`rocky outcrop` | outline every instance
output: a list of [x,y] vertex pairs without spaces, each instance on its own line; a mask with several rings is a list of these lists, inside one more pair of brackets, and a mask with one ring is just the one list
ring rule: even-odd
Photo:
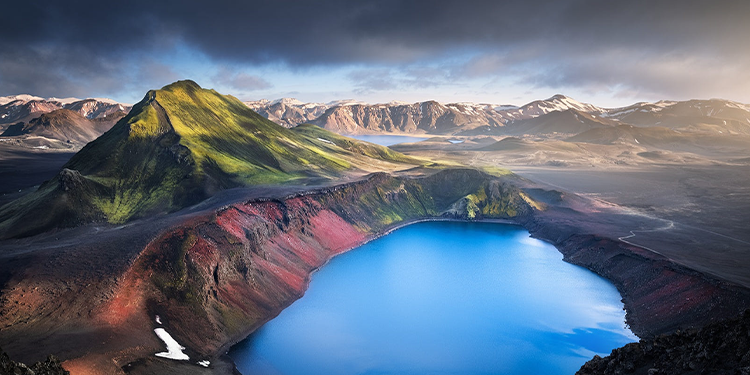
[[59,359],[54,356],[50,355],[45,361],[41,361],[29,366],[22,363],[15,362],[9,358],[9,356],[0,349],[0,374],[17,375],[69,375],[70,373],[63,368]]
[[698,374],[750,374],[750,311],[747,311],[739,317],[711,324],[698,330],[677,331],[671,334],[658,336],[656,338],[629,344],[624,347],[613,350],[609,356],[602,358],[598,356],[588,362],[578,371],[576,375],[601,374],[605,375],[616,374],[657,375]]

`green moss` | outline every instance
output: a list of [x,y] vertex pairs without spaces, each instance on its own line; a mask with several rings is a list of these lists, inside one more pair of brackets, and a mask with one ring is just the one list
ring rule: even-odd
[[134,140],[141,140],[155,137],[162,134],[164,129],[160,128],[156,110],[150,106],[146,106],[140,111],[130,118],[131,119],[127,122],[129,129],[129,137]]
[[153,271],[152,282],[164,295],[187,305],[195,304],[199,302],[201,280],[187,277],[193,275],[198,273],[188,261],[187,254],[191,247],[195,245],[197,237],[194,233],[190,232],[184,235],[177,235],[165,241],[165,246],[158,252],[148,255],[143,263]]
[[[11,210],[0,210],[0,219],[16,219],[0,222],[0,232],[23,232],[21,216],[32,206],[39,206],[40,202],[55,201],[61,204],[59,217],[49,220],[41,226],[52,227],[60,226],[63,221],[69,226],[103,218],[111,223],[124,223],[132,219],[165,212],[171,212],[199,202],[218,190],[247,185],[297,183],[304,179],[334,179],[351,170],[375,171],[411,168],[424,162],[383,147],[343,137],[311,125],[305,125],[290,130],[273,123],[254,112],[234,97],[221,95],[214,91],[202,89],[192,81],[181,81],[150,92],[122,119],[109,131],[85,147],[68,162],[65,167],[79,172],[98,187],[77,195],[75,201],[60,199],[68,193],[50,188],[30,195]],[[385,215],[392,221],[397,216]]]
[[513,174],[510,170],[493,166],[484,166],[480,168],[484,172],[493,176],[495,176],[499,177],[511,175]]

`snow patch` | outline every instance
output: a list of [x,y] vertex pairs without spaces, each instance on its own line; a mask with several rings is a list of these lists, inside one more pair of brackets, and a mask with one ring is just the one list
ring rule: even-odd
[[304,105],[305,103],[295,98],[280,98],[270,103],[270,105],[273,105],[281,103],[281,104],[299,106]]
[[67,105],[76,102],[81,101],[81,99],[76,98],[72,97],[66,98],[61,98],[51,97],[46,99],[47,101],[52,102],[58,102],[64,105]]
[[640,142],[636,139],[634,137],[634,141],[638,144],[640,144]]
[[117,104],[121,104],[114,100],[107,98],[90,98],[92,99],[103,103],[115,105]]
[[21,101],[25,103],[26,102],[35,100],[38,101],[44,100],[44,98],[39,97],[26,94],[22,94],[20,95],[14,95],[10,96],[0,97],[0,105],[4,105],[10,103],[14,101]]
[[391,101],[387,103],[386,104],[390,106],[400,106],[409,105],[410,103],[402,101],[394,100]]
[[364,102],[358,101],[351,99],[346,99],[342,100],[332,101],[326,104],[333,107],[338,106],[343,106],[364,105],[368,105],[370,104]]
[[208,368],[210,364],[210,361],[207,360],[203,360],[196,363],[199,365]]
[[520,108],[519,107],[512,105],[501,105],[493,108],[494,110],[499,112],[504,111],[516,110]]
[[161,319],[159,315],[156,315],[155,318],[156,323],[161,325],[162,323]]
[[153,330],[159,338],[166,344],[167,348],[167,352],[162,352],[154,354],[159,357],[171,359],[176,360],[189,360],[189,356],[182,351],[186,348],[182,346],[173,339],[169,333],[163,328],[157,328]]
[[317,139],[323,142],[329,143],[330,144],[334,144],[334,143],[326,139],[320,138],[318,137]]

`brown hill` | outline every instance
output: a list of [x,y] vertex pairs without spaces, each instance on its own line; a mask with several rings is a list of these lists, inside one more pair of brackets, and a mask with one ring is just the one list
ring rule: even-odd
[[513,121],[507,124],[503,131],[504,134],[511,135],[543,135],[566,134],[577,134],[591,129],[611,127],[619,124],[615,121],[611,120],[577,110],[572,109],[561,111],[554,111],[547,114],[532,118]]
[[78,145],[83,145],[95,139],[111,128],[115,122],[125,115],[123,112],[117,112],[107,118],[99,119],[89,119],[71,110],[65,109],[60,109],[47,113],[43,114],[39,117],[31,120],[27,123],[22,122],[9,126],[0,136],[7,137],[32,136],[39,136]]
[[565,139],[569,142],[579,142],[608,145],[624,144],[643,147],[651,149],[666,150],[678,152],[688,152],[705,155],[717,155],[730,152],[745,152],[750,145],[750,137],[743,135],[734,135],[718,133],[707,134],[687,131],[680,131],[663,127],[640,127],[629,125],[620,125],[615,127],[593,129]]
[[32,100],[28,101],[20,100],[16,100],[0,106],[0,124],[14,124],[20,122],[26,122],[43,114],[62,108],[61,104],[54,102],[50,102],[43,100]]
[[710,100],[693,100],[681,102],[638,103],[628,107],[612,110],[606,115],[610,118],[638,126],[656,126],[665,127],[682,131],[688,131],[701,133],[728,134],[750,134],[750,107],[743,104],[724,100],[712,99]]

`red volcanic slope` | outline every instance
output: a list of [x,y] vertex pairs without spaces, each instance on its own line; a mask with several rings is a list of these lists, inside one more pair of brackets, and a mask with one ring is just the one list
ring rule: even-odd
[[[126,275],[115,296],[99,309],[95,320],[103,326],[112,326],[127,335],[144,336],[143,327],[149,327],[144,333],[149,334],[156,314],[165,317],[168,331],[182,344],[204,356],[213,355],[228,343],[237,341],[275,315],[305,292],[311,272],[334,256],[366,241],[366,235],[311,197],[303,196],[285,200],[235,204],[212,215],[202,216],[163,234],[146,248]],[[119,366],[160,349],[158,341],[155,346],[142,351],[132,351],[124,347],[109,355],[120,359]],[[89,360],[85,357],[70,363],[80,367]]]

